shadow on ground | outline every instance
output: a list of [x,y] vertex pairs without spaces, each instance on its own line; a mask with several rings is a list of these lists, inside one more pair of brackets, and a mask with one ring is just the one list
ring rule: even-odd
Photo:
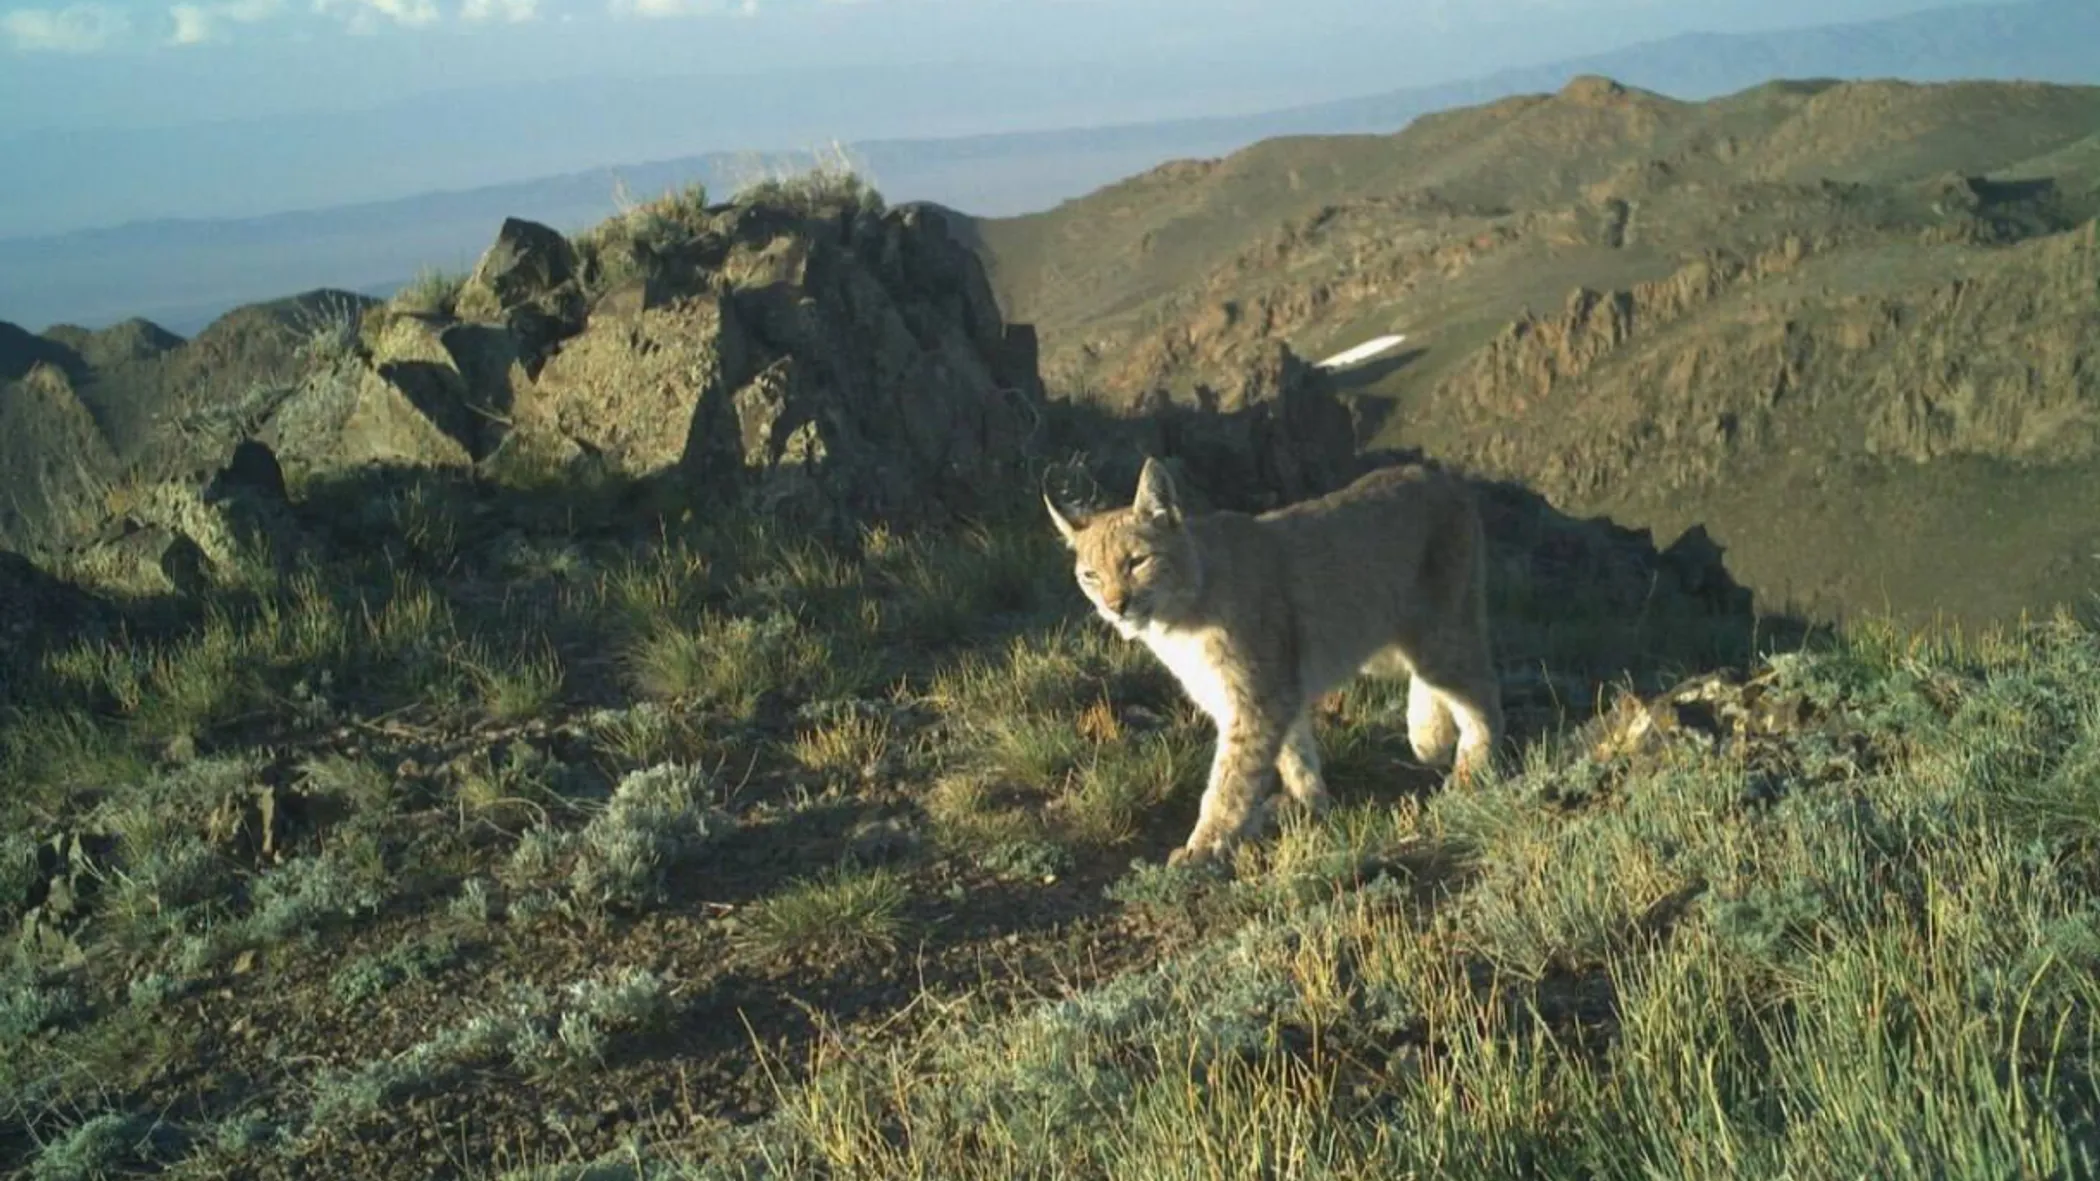
[[[373,467],[313,481],[293,493],[219,488],[212,501],[260,556],[238,578],[191,593],[168,591],[118,603],[7,562],[0,575],[35,593],[0,598],[7,696],[112,719],[111,701],[43,672],[42,651],[96,632],[166,648],[320,594],[357,619],[379,618],[424,596],[453,621],[439,650],[350,660],[322,690],[306,669],[263,669],[266,709],[236,711],[193,736],[193,752],[271,750],[261,776],[274,792],[294,788],[303,759],[342,754],[392,769],[404,811],[447,820],[387,855],[422,864],[499,864],[516,833],[457,811],[463,766],[517,746],[562,767],[562,791],[602,799],[621,772],[593,754],[584,718],[636,702],[625,664],[631,624],[608,605],[604,580],[666,551],[693,558],[657,565],[690,617],[750,609],[743,573],[823,535],[844,579],[820,576],[778,601],[817,627],[849,630],[863,600],[897,591],[861,576],[879,548],[850,530],[746,529],[722,503],[690,496],[676,481],[595,476],[512,488],[467,473]],[[1188,933],[1157,930],[1106,893],[1138,860],[1157,861],[1194,819],[1192,795],[1140,817],[1130,840],[1076,849],[1052,870],[1017,875],[926,851],[928,782],[903,775],[831,783],[797,769],[783,751],[808,725],[792,699],[764,695],[746,711],[695,721],[695,748],[735,790],[735,837],[677,870],[658,909],[584,930],[520,931],[492,962],[553,987],[611,964],[660,964],[687,983],[673,1032],[626,1048],[589,1086],[546,1083],[428,1096],[414,1110],[358,1131],[358,1157],[392,1176],[434,1169],[421,1128],[471,1117],[487,1143],[528,1142],[544,1108],[639,1124],[668,1109],[707,1119],[743,1120],[771,1102],[753,1045],[796,1065],[844,1028],[891,1025],[927,993],[1019,997],[1054,992],[1075,964],[1094,980],[1152,960]],[[1763,613],[1701,529],[1659,548],[1647,532],[1568,516],[1525,487],[1484,481],[1477,486],[1492,547],[1492,613],[1512,735],[1518,742],[1586,721],[1616,685],[1653,692],[1692,672],[1741,663],[1810,638],[1805,621]],[[1278,488],[1335,487],[1362,466],[1411,456],[1311,459],[1298,443],[1332,427],[1332,403],[1122,424],[1073,412],[1029,460],[1036,478],[1076,455],[1106,499],[1127,495],[1136,455],[1177,457],[1215,503],[1255,508]],[[890,685],[1092,622],[1050,535],[1033,479],[993,496],[960,530],[1035,539],[1009,552],[1043,564],[939,634],[895,638],[852,694],[875,699]],[[898,947],[889,953],[748,956],[721,923],[831,866],[894,866],[911,880]],[[285,1029],[293,1050],[315,1054],[347,1038],[359,1051],[399,1052],[382,1037],[314,1018],[313,995],[335,968],[316,966],[273,977],[270,989],[203,993],[184,1021]],[[542,711],[499,723],[475,716],[470,697],[432,704],[459,667],[520,653],[528,637],[557,653],[567,677]],[[1326,754],[1330,780],[1345,803],[1434,792],[1440,777],[1413,764],[1400,719],[1329,729],[1355,736]],[[431,923],[432,898],[409,898],[344,930],[349,945],[379,948]],[[1172,686],[1098,676],[1108,705],[1172,709]],[[401,997],[444,1015],[490,961]],[[287,806],[276,838],[303,848],[323,823]],[[130,1096],[138,1105],[190,1103],[180,1074]],[[269,1078],[269,1062],[233,1046],[223,1070]],[[1454,889],[1463,867],[1423,864],[1407,876]],[[1578,981],[1566,1001],[1581,1016],[1610,1006]],[[609,1145],[608,1121],[583,1141]]]

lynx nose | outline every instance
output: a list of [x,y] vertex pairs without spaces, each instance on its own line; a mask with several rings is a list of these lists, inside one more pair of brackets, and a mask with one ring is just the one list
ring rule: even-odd
[[1129,597],[1126,592],[1118,590],[1106,590],[1103,594],[1103,602],[1110,612],[1119,615],[1123,614]]

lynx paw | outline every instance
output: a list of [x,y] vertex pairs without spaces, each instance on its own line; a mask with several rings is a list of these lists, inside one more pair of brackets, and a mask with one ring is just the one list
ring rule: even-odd
[[1460,755],[1447,774],[1447,782],[1452,786],[1469,787],[1477,785],[1490,775],[1492,768],[1492,759],[1486,752],[1476,751]]
[[1221,864],[1229,858],[1234,838],[1227,836],[1215,836],[1200,832],[1192,835],[1186,843],[1170,852],[1167,861],[1170,866],[1216,864]]

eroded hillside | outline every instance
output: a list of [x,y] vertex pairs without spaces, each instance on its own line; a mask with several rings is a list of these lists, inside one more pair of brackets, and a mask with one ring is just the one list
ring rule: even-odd
[[1008,316],[1038,323],[1050,388],[1122,405],[1156,390],[1193,402],[1201,389],[1230,390],[1280,343],[1313,360],[1382,333],[1406,333],[1402,349],[1332,378],[1355,401],[1363,443],[1413,446],[1534,487],[1572,511],[1605,513],[1668,536],[1703,521],[1729,551],[1731,566],[1769,598],[1833,613],[1891,608],[1909,617],[2000,618],[2085,594],[2099,573],[2100,271],[2093,223],[2100,197],[2100,89],[2017,84],[1775,83],[1707,103],[1686,103],[1587,77],[1560,91],[1425,117],[1395,136],[1274,140],[1222,160],[1171,165],[1041,215],[969,225]]

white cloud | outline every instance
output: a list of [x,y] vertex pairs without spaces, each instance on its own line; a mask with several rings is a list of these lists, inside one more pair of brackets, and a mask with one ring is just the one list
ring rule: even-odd
[[728,13],[744,16],[756,15],[759,0],[610,0],[610,11],[615,15],[648,18],[666,18]]
[[439,16],[435,0],[314,0],[313,10],[320,13],[341,9],[349,11],[348,24],[352,32],[371,32],[387,23],[409,27],[419,27],[434,23]]
[[169,42],[176,45],[191,45],[208,43],[223,37],[225,25],[255,23],[276,15],[282,10],[282,0],[215,0],[207,3],[184,2],[171,5],[169,12],[174,28]]
[[462,19],[469,22],[498,21],[515,23],[533,20],[537,15],[539,0],[464,0],[460,14]]
[[176,45],[192,45],[206,43],[214,39],[216,32],[211,14],[202,6],[191,4],[175,4],[168,10],[174,26],[169,42]]
[[130,20],[124,12],[98,3],[82,3],[59,9],[19,9],[0,14],[0,38],[18,52],[92,53],[108,47],[130,30]]

